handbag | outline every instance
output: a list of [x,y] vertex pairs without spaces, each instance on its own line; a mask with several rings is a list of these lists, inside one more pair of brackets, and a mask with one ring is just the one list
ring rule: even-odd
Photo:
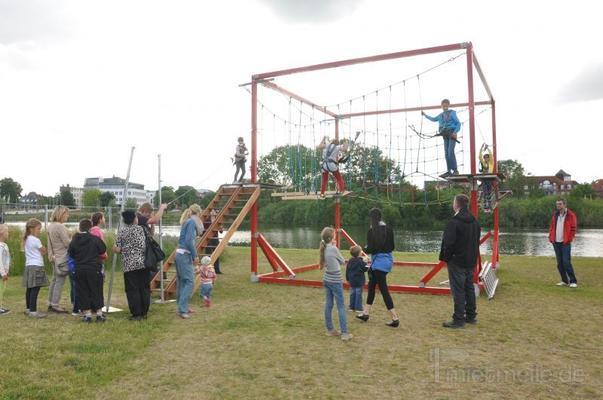
[[145,248],[144,267],[153,272],[157,272],[158,268],[157,264],[165,259],[165,254],[159,245],[147,230],[149,229],[143,226],[143,230],[145,235]]

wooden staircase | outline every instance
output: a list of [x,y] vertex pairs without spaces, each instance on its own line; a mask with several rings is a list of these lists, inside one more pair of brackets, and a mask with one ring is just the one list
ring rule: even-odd
[[[206,249],[214,249],[210,256],[212,265],[218,259],[228,244],[229,240],[243,221],[260,194],[261,190],[260,185],[254,184],[233,184],[231,185],[222,185],[200,217],[205,222],[213,210],[219,210],[215,219],[198,240],[196,246],[200,258],[204,257]],[[150,282],[152,292],[161,293],[161,273],[164,273],[164,299],[175,298],[177,287],[176,282],[175,251],[164,261],[161,269]],[[201,282],[199,276],[195,274],[195,292],[199,287]],[[222,238],[218,238],[218,234],[222,229],[225,233]]]

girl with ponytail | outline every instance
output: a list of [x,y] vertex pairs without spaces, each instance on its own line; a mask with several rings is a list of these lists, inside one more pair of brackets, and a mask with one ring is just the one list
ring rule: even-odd
[[[343,282],[341,272],[341,267],[344,263],[344,259],[336,245],[334,228],[326,227],[321,231],[321,240],[319,249],[320,253],[319,266],[321,270],[324,270],[323,285],[325,289],[325,307],[324,311],[326,330],[327,328],[326,336],[341,336],[341,339],[346,341],[351,339],[352,337],[348,330],[343,295]],[[336,302],[341,332],[335,331],[332,319],[332,312],[334,300]]]

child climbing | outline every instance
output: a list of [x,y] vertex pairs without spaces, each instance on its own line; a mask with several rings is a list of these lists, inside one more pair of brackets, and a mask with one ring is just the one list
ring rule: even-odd
[[334,176],[336,183],[336,191],[342,194],[345,190],[345,183],[341,174],[339,171],[339,165],[340,161],[344,156],[344,154],[347,150],[347,142],[342,144],[338,139],[334,139],[329,143],[327,145],[328,139],[325,136],[317,148],[323,150],[323,154],[321,166],[322,179],[321,182],[321,190],[320,195],[324,198],[327,186],[329,173],[330,173]]
[[454,110],[449,109],[450,103],[449,99],[443,99],[441,103],[442,109],[443,111],[435,117],[428,116],[423,110],[421,114],[431,121],[439,123],[439,135],[443,137],[444,145],[445,158],[447,166],[447,171],[441,176],[444,177],[451,175],[458,175],[457,161],[456,160],[454,149],[457,142],[457,134],[460,130],[461,124]]
[[[236,167],[236,170],[233,183],[242,182],[246,171],[246,167],[245,165],[246,161],[246,157],[249,153],[244,141],[243,137],[238,137],[238,143],[236,147],[233,162]],[[239,178],[237,178],[240,170],[241,174]]]
[[[481,147],[479,152],[480,168],[480,172],[483,174],[492,174],[494,171],[494,165],[493,160],[492,153],[487,144],[484,143]],[[480,184],[480,199],[482,202],[483,211],[487,212],[492,212],[492,182],[485,180]]]

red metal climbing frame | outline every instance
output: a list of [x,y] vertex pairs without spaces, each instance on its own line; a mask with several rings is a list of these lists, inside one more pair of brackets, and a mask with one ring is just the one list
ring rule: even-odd
[[[385,110],[372,110],[347,114],[338,114],[274,83],[272,79],[276,77],[355,65],[458,50],[466,50],[466,56],[468,91],[466,102],[451,104],[451,107],[468,107],[469,115],[470,153],[470,173],[471,193],[470,198],[471,212],[478,218],[477,171],[475,132],[475,106],[492,106],[492,145],[494,169],[496,175],[497,161],[495,102],[480,65],[477,60],[471,42],[460,43],[344,60],[269,72],[253,75],[251,82],[251,177],[252,183],[257,183],[257,118],[258,88],[259,84],[302,102],[335,118],[335,138],[339,138],[339,120],[364,116],[436,109],[441,108],[440,104],[428,106],[401,108]],[[296,275],[311,270],[318,269],[318,263],[294,268],[289,267],[278,253],[258,230],[258,207],[256,202],[251,209],[251,277],[253,281],[310,286],[322,286],[322,282],[317,280],[301,279]],[[412,262],[394,261],[394,267],[421,267],[429,269],[417,285],[403,285],[389,284],[389,290],[396,292],[407,292],[427,294],[450,294],[450,288],[427,286],[431,279],[447,265],[443,262]],[[499,208],[495,207],[493,214],[493,230],[486,233],[481,239],[480,244],[492,239],[492,264],[497,268],[499,261]],[[341,226],[340,198],[335,199],[335,224],[338,246],[342,237],[351,245],[357,244]],[[489,99],[481,101],[474,101],[474,83],[473,72],[475,68]],[[274,272],[258,275],[258,266],[257,249],[258,245],[262,249]],[[475,268],[475,283],[481,266],[481,258]]]

